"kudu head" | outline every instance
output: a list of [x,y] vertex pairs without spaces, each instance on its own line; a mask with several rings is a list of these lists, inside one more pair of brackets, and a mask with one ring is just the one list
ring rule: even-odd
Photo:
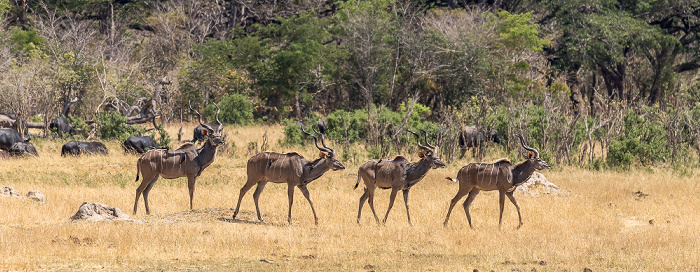
[[419,152],[419,156],[422,160],[426,160],[432,168],[438,168],[443,167],[441,168],[447,167],[440,159],[437,155],[437,148],[434,146],[428,143],[427,139],[428,135],[427,131],[421,129],[425,134],[425,141],[427,146],[420,144],[420,135],[415,132],[408,130],[408,131],[416,136],[417,140],[418,146],[426,152]]
[[537,150],[526,145],[524,138],[520,135],[519,134],[515,134],[515,136],[519,137],[523,148],[529,151],[525,157],[529,162],[533,164],[534,168],[537,170],[550,169],[551,167],[548,163],[541,159]]
[[199,120],[199,124],[203,127],[202,134],[207,136],[207,141],[214,147],[225,144],[225,142],[222,137],[221,131],[224,125],[220,122],[219,117],[220,109],[216,103],[213,103],[217,109],[216,116],[216,120],[219,126],[215,129],[208,125],[202,122],[202,115],[196,110],[192,108],[191,104],[189,104],[189,108],[193,111],[198,114]]
[[337,159],[336,153],[334,149],[327,147],[324,140],[325,126],[321,121],[319,124],[319,129],[321,132],[317,131],[312,127],[315,132],[320,135],[321,139],[322,147],[318,145],[318,137],[315,135],[305,131],[305,126],[300,123],[301,129],[303,133],[314,138],[315,146],[321,151],[320,156],[323,161],[322,164],[328,164],[329,168],[335,171],[338,170],[342,170],[346,167],[339,161]]

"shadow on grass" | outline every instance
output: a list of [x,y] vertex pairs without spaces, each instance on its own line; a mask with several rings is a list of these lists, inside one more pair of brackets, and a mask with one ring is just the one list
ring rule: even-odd
[[273,223],[265,221],[252,220],[240,219],[235,219],[228,217],[220,217],[219,216],[218,221],[229,223],[237,223],[253,225],[271,226],[280,227],[288,227],[289,225],[290,224],[284,223]]

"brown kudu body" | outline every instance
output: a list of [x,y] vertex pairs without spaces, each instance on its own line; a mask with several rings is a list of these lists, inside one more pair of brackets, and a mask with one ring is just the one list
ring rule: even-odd
[[324,142],[323,132],[325,129],[321,127],[321,140],[323,147],[318,146],[318,140],[316,136],[305,131],[302,124],[302,131],[306,134],[314,137],[315,145],[321,152],[319,158],[313,161],[309,161],[299,154],[295,152],[288,153],[266,152],[257,154],[250,158],[247,163],[247,183],[240,189],[238,202],[232,217],[235,219],[238,213],[242,199],[252,186],[258,184],[253,195],[258,220],[263,221],[259,207],[259,198],[267,182],[280,183],[286,183],[288,187],[288,198],[289,204],[288,217],[288,221],[291,225],[291,215],[295,186],[299,189],[310,204],[316,225],[318,222],[318,218],[308,191],[307,186],[310,182],[320,177],[329,170],[341,170],[345,168],[336,158],[336,154],[334,150],[326,146]]
[[358,177],[357,182],[354,188],[357,188],[361,178],[366,186],[364,193],[360,198],[357,221],[359,224],[363,205],[367,200],[377,223],[380,222],[377,216],[374,206],[374,194],[377,187],[384,189],[391,189],[391,192],[388,209],[382,222],[385,224],[390,211],[393,206],[397,191],[402,190],[409,224],[411,224],[408,202],[408,196],[410,189],[424,177],[431,168],[446,167],[435,154],[435,147],[427,143],[427,132],[426,135],[426,141],[427,147],[420,144],[420,136],[411,131],[418,137],[418,145],[426,151],[426,153],[420,153],[421,160],[416,163],[411,164],[403,156],[398,156],[391,160],[372,160],[365,163],[358,168]]
[[[139,173],[142,175],[143,179],[136,191],[136,195],[133,213],[136,214],[139,197],[143,194],[144,201],[147,214],[150,214],[148,199],[149,192],[159,177],[170,179],[182,177],[187,177],[190,201],[190,209],[193,208],[193,198],[195,187],[196,178],[201,174],[201,172],[213,162],[216,156],[218,146],[224,144],[221,134],[222,125],[218,118],[219,111],[217,111],[216,118],[219,125],[216,130],[206,125],[206,132],[208,139],[202,148],[198,149],[192,144],[188,143],[181,146],[174,150],[158,149],[151,150],[141,156],[137,162],[137,171],[136,182],[139,178]],[[190,107],[194,111],[199,115],[200,125],[202,119],[200,113]]]
[[516,165],[505,159],[499,160],[493,163],[471,163],[461,168],[459,171],[456,179],[446,178],[454,182],[459,182],[459,189],[455,197],[451,201],[443,226],[447,225],[451,211],[458,201],[463,197],[468,194],[468,196],[463,205],[470,227],[473,228],[469,208],[472,202],[480,191],[486,191],[499,190],[499,203],[500,207],[499,222],[500,228],[504,206],[506,195],[514,205],[518,213],[519,220],[518,229],[523,224],[519,206],[513,195],[515,188],[527,180],[534,171],[551,168],[547,163],[539,158],[539,152],[533,148],[527,147],[522,136],[515,134],[520,138],[522,146],[529,151],[534,152],[534,156],[531,152],[526,160]]

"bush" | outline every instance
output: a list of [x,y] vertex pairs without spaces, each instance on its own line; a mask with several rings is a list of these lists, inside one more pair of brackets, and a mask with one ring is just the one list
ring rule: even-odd
[[609,165],[615,167],[622,167],[627,169],[630,165],[638,163],[643,165],[647,165],[662,161],[670,155],[666,140],[667,132],[662,122],[652,116],[641,116],[631,109],[624,118],[624,131],[623,136],[619,139],[611,141],[608,151],[608,156],[606,160]]
[[[369,128],[368,121],[368,114],[366,109],[358,109],[351,112],[342,110],[337,110],[329,114],[325,121],[327,127],[326,138],[334,141],[339,144],[346,142],[346,137],[350,145],[360,142],[367,138],[367,132]],[[411,129],[418,133],[422,129],[428,132],[431,143],[435,144],[436,137],[440,131],[439,124],[425,120],[430,116],[430,109],[417,103],[404,129],[404,131]],[[383,107],[379,121],[380,127],[384,124],[388,123],[387,130],[382,132],[385,138],[393,134],[392,129],[401,125],[405,116],[406,107],[401,106],[398,113]],[[279,143],[286,146],[295,145],[299,145],[304,143],[313,141],[311,137],[306,136],[302,133],[298,124],[288,121],[284,129],[285,138]],[[305,124],[309,127],[316,124],[320,116],[314,113],[304,119]],[[382,148],[375,150],[369,150],[372,156],[378,155]],[[398,135],[403,140],[405,140],[406,134]],[[345,126],[346,122],[348,126],[347,138],[346,136]],[[415,140],[411,137],[411,143],[415,144]],[[311,128],[306,129],[310,132]]]
[[76,132],[80,131],[83,136],[87,137],[91,130],[90,126],[85,123],[82,119],[76,116],[69,115],[66,119],[67,119],[68,123],[72,126],[75,132]]
[[[254,109],[251,101],[243,94],[227,94],[222,97],[220,104],[221,111],[219,115],[219,119],[222,123],[231,124],[247,125],[253,123],[253,111]],[[206,106],[203,112],[209,122],[215,122],[216,107],[211,104]]]
[[348,128],[347,135],[347,139],[350,144],[354,144],[360,139],[366,136],[368,117],[366,110],[356,110],[352,112],[348,112],[343,110],[337,110],[328,115],[326,122],[328,128],[327,137],[339,143],[344,143],[346,139],[345,125],[347,122]]
[[107,139],[124,140],[130,136],[135,131],[131,127],[126,124],[127,120],[126,118],[117,112],[100,112],[97,117],[98,136],[103,139]]

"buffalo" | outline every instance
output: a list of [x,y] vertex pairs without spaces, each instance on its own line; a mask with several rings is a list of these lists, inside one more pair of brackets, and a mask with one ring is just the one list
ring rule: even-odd
[[19,132],[22,137],[27,138],[29,137],[28,129],[27,128],[28,124],[26,120],[19,118],[14,114],[8,114],[0,113],[0,127],[10,128],[10,127],[14,129]]
[[[495,129],[485,130],[481,128],[474,126],[463,126],[459,132],[459,144],[461,148],[461,154],[460,158],[462,158],[466,152],[468,148],[479,148],[479,155],[483,156],[483,147],[485,142],[491,141],[497,143],[501,143],[502,140],[498,134],[498,131]],[[473,153],[477,153],[475,149],[473,149]],[[473,155],[476,157],[476,154]]]
[[49,127],[52,131],[56,131],[57,132],[59,137],[63,137],[64,134],[68,135],[72,135],[74,131],[73,132],[73,128],[69,123],[64,117],[57,117],[50,121]]
[[123,144],[123,149],[124,147],[125,152],[132,153],[137,153],[142,154],[149,150],[154,149],[163,149],[162,147],[158,146],[154,139],[149,136],[131,136],[125,140]]
[[86,142],[72,141],[63,145],[61,153],[61,156],[72,155],[77,156],[83,154],[100,154],[107,155],[108,151],[106,147],[103,143],[99,142]]
[[72,135],[74,131],[73,128],[64,116],[68,116],[70,106],[77,102],[79,98],[75,98],[64,105],[60,115],[52,120],[51,120],[49,125],[50,129],[58,133],[59,137],[63,137],[64,134]]
[[2,150],[9,151],[12,146],[16,143],[21,142],[28,142],[29,140],[30,139],[25,140],[17,131],[17,130],[10,128],[2,128],[4,129],[0,129],[0,149]]
[[30,155],[34,156],[38,156],[38,154],[33,144],[28,142],[28,140],[24,142],[18,142],[13,145],[9,150],[10,157],[11,156],[26,156]]
[[0,159],[2,159],[9,158],[10,156],[9,152],[4,150],[0,150]]

